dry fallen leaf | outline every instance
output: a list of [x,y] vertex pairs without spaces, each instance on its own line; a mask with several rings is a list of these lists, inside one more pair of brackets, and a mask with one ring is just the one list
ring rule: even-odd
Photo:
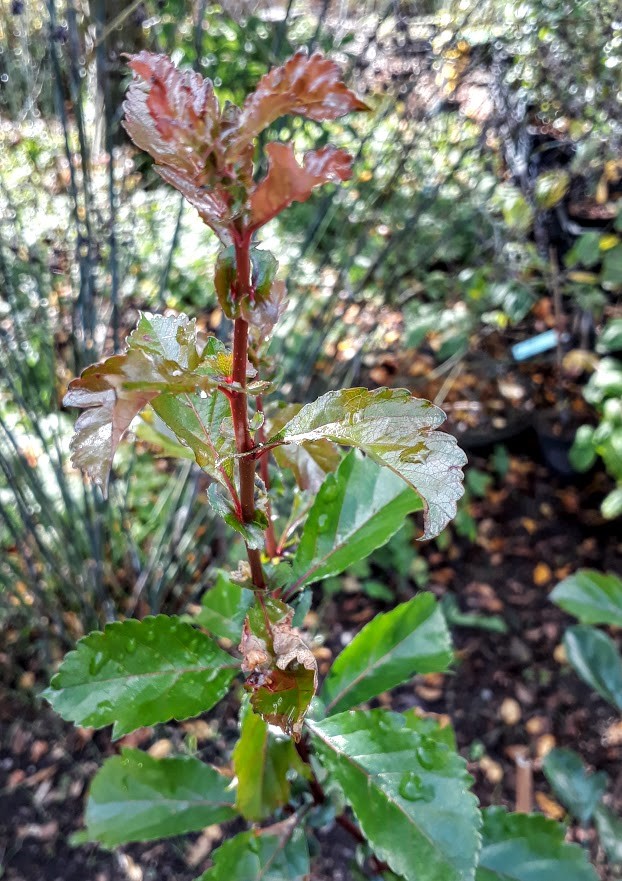
[[522,715],[522,711],[519,703],[513,698],[508,697],[503,700],[499,710],[499,715],[505,724],[511,726],[516,725],[520,720]]
[[535,792],[535,799],[540,810],[549,818],[558,821],[562,820],[565,815],[565,810],[560,804],[544,793],[540,792]]
[[547,585],[552,580],[552,572],[550,567],[545,562],[539,562],[533,570],[533,580],[535,585],[539,587]]

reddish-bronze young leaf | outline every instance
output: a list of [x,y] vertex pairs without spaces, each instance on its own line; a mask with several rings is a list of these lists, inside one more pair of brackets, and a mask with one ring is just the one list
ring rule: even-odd
[[341,80],[341,71],[337,64],[327,59],[319,51],[308,56],[305,50],[299,50],[280,67],[273,69],[261,79],[256,90],[246,98],[238,123],[238,131],[233,134],[227,153],[231,157],[236,155],[267,126],[284,114],[302,115],[317,121],[335,119],[350,112],[369,109]]
[[351,177],[351,157],[347,152],[329,145],[319,150],[308,151],[305,155],[302,166],[297,162],[292,146],[288,144],[274,142],[266,145],[265,149],[269,159],[268,173],[252,193],[250,198],[251,214],[251,226],[256,229],[266,223],[295,201],[303,202],[307,200],[315,187],[330,182],[346,181]]
[[171,167],[155,165],[155,170],[164,180],[179,191],[197,210],[204,223],[212,228],[222,241],[227,245],[230,240],[229,227],[232,221],[229,196],[224,187],[218,185],[208,188],[199,185],[182,172]]
[[124,105],[125,118],[124,126],[136,145],[150,154],[158,164],[171,167],[194,177],[199,177],[205,172],[206,160],[215,137],[220,115],[218,103],[211,83],[195,71],[179,71],[168,57],[144,51],[131,57],[129,65],[137,76],[130,85]]

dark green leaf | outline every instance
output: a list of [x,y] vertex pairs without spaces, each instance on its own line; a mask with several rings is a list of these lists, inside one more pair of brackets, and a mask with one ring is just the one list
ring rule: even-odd
[[446,593],[442,599],[441,604],[447,623],[451,626],[476,628],[498,633],[506,633],[508,629],[507,625],[503,618],[497,615],[486,615],[474,613],[465,613],[461,611],[456,597],[451,593]]
[[605,574],[591,569],[582,569],[569,576],[557,585],[550,595],[550,599],[567,612],[575,616],[584,624],[608,624],[622,627],[622,580],[613,573]]
[[237,644],[241,638],[242,626],[248,609],[253,601],[253,592],[230,580],[225,573],[219,572],[216,579],[216,583],[204,594],[201,603],[201,608],[196,617],[196,621],[217,637],[224,637]]
[[455,752],[457,751],[456,739],[454,730],[451,724],[447,723],[447,716],[441,722],[439,717],[432,715],[420,715],[416,709],[406,710],[403,715],[407,726],[420,735],[427,737],[431,737],[435,742],[443,743],[450,749]]
[[399,685],[418,673],[441,672],[447,669],[453,657],[449,633],[441,610],[431,593],[423,593],[385,613],[380,613],[345,647],[332,666],[321,693],[328,714],[345,711]]
[[212,767],[192,757],[180,757],[156,759],[138,750],[124,749],[121,754],[107,760],[92,782],[85,815],[86,831],[89,840],[98,841],[108,847],[112,847],[134,841],[145,841],[200,830],[209,825],[223,822],[235,817],[233,806],[235,795],[230,780],[220,774]]
[[269,595],[257,594],[255,605],[250,608],[244,625],[240,650],[243,656],[242,669],[247,675],[246,686],[251,693],[250,701],[254,711],[266,721],[279,726],[287,734],[300,739],[303,720],[317,688],[317,664],[313,655],[291,624],[295,610]]
[[404,519],[409,513],[422,507],[420,497],[397,476],[353,449],[343,460],[335,474],[329,474],[322,485],[307,518],[293,564],[293,577],[298,587],[342,572],[349,566],[367,556],[383,544],[403,525]]
[[288,820],[264,830],[257,830],[240,833],[220,846],[214,853],[214,866],[195,881],[306,881],[310,870],[307,842],[303,829],[296,825],[296,816]]
[[461,469],[467,459],[452,436],[435,430],[445,419],[443,412],[429,402],[412,397],[406,389],[377,389],[371,392],[365,389],[357,388],[327,393],[313,403],[302,408],[271,441],[300,444],[325,438],[338,443],[359,448],[380,464],[389,468],[416,490],[424,502],[424,538],[431,538],[438,534],[456,513],[456,503],[463,493]]
[[108,624],[102,632],[93,632],[79,641],[75,650],[69,653],[43,695],[62,717],[83,726],[100,728],[114,722],[113,736],[117,738],[140,727],[175,719],[185,719],[207,710],[224,697],[237,670],[236,662],[210,638],[192,626],[178,619],[161,616]]
[[249,703],[242,708],[240,737],[233,751],[233,762],[238,781],[236,807],[247,820],[258,821],[265,819],[289,800],[291,785],[287,775],[290,769],[299,767],[301,762],[291,739],[278,738],[269,731],[268,724],[252,711]]
[[508,813],[500,806],[484,809],[483,844],[475,881],[563,881],[597,881],[596,873],[587,860],[585,853],[578,845],[565,843],[564,839],[565,831],[563,827],[541,815],[531,814]]
[[594,440],[594,428],[589,425],[581,425],[577,431],[569,455],[570,462],[575,469],[580,472],[584,472],[590,469],[594,464],[597,457]]
[[466,881],[473,878],[479,844],[479,814],[475,797],[467,791],[472,779],[466,774],[464,761],[443,743],[417,733],[406,725],[403,717],[383,710],[350,711],[320,722],[307,721],[320,761],[328,773],[330,781],[338,784],[349,802],[374,853],[407,881]]
[[622,711],[622,661],[615,644],[607,635],[592,627],[579,625],[568,629],[564,637],[564,644],[568,660],[580,677],[606,700]]
[[611,863],[622,864],[622,819],[616,815],[603,804],[596,809],[595,816],[595,822],[601,844],[605,851],[608,859]]
[[603,772],[589,774],[580,756],[572,750],[557,748],[547,754],[542,763],[543,772],[556,795],[562,803],[580,823],[588,823],[592,816],[607,787],[607,775]]

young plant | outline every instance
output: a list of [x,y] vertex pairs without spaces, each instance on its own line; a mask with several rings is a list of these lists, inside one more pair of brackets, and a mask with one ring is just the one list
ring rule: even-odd
[[[564,843],[562,830],[542,817],[514,816],[497,807],[480,814],[451,732],[413,710],[403,713],[361,707],[419,673],[444,672],[453,660],[445,617],[431,593],[422,593],[370,621],[338,657],[319,688],[316,658],[298,629],[314,582],[337,575],[389,540],[410,512],[423,509],[423,539],[437,535],[456,513],[466,458],[451,436],[437,430],[445,414],[403,389],[348,389],[330,392],[304,406],[279,403],[265,346],[285,307],[285,287],[276,277],[277,259],[257,245],[257,231],[293,202],[307,200],[316,186],[350,178],[351,158],[331,145],[309,152],[300,163],[290,143],[267,143],[267,175],[255,181],[256,138],[281,115],[294,113],[320,122],[368,108],[341,82],[337,66],[320,55],[301,52],[265,76],[241,108],[218,104],[211,83],[195,73],[178,71],[167,58],[142,53],[129,60],[135,75],[125,103],[125,127],[136,144],[151,154],[161,177],[183,193],[222,242],[215,273],[215,290],[224,313],[233,321],[232,349],[198,331],[194,319],[143,314],[123,353],[90,367],[68,387],[65,404],[81,408],[73,441],[73,462],[106,492],[114,452],[133,419],[147,407],[149,431],[169,453],[192,457],[211,479],[209,498],[216,514],[245,541],[248,559],[236,572],[220,573],[206,594],[197,621],[163,616],[117,622],[85,637],[65,659],[44,696],[65,719],[98,728],[112,724],[115,739],[143,726],[190,718],[211,709],[242,675],[247,696],[240,711],[240,738],[232,753],[233,774],[220,771],[189,755],[158,759],[129,748],[105,762],[92,784],[86,812],[86,837],[109,847],[197,830],[241,816],[254,825],[222,844],[201,881],[294,881],[310,875],[308,840],[316,828],[335,819],[352,833],[371,872],[412,881],[459,881],[470,879],[501,880],[510,864],[515,878],[558,878],[561,865],[566,881],[595,879],[579,848]],[[291,474],[298,488],[280,540],[275,530],[282,498],[269,490],[275,467]],[[342,458],[339,446],[353,448]]]

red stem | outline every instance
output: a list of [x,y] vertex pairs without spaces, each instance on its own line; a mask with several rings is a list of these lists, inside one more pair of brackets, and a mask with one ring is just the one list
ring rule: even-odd
[[[254,444],[249,425],[248,415],[247,394],[243,391],[230,393],[230,403],[237,453],[247,453],[253,449]],[[238,459],[239,479],[239,497],[243,522],[251,522],[255,515],[255,460],[253,456],[244,456]],[[246,388],[248,355],[248,322],[240,316],[234,323],[232,380],[242,388]],[[249,297],[251,293],[250,258],[250,240],[248,236],[235,238],[236,264],[236,298]],[[259,590],[266,587],[259,551],[246,547],[254,586]]]

